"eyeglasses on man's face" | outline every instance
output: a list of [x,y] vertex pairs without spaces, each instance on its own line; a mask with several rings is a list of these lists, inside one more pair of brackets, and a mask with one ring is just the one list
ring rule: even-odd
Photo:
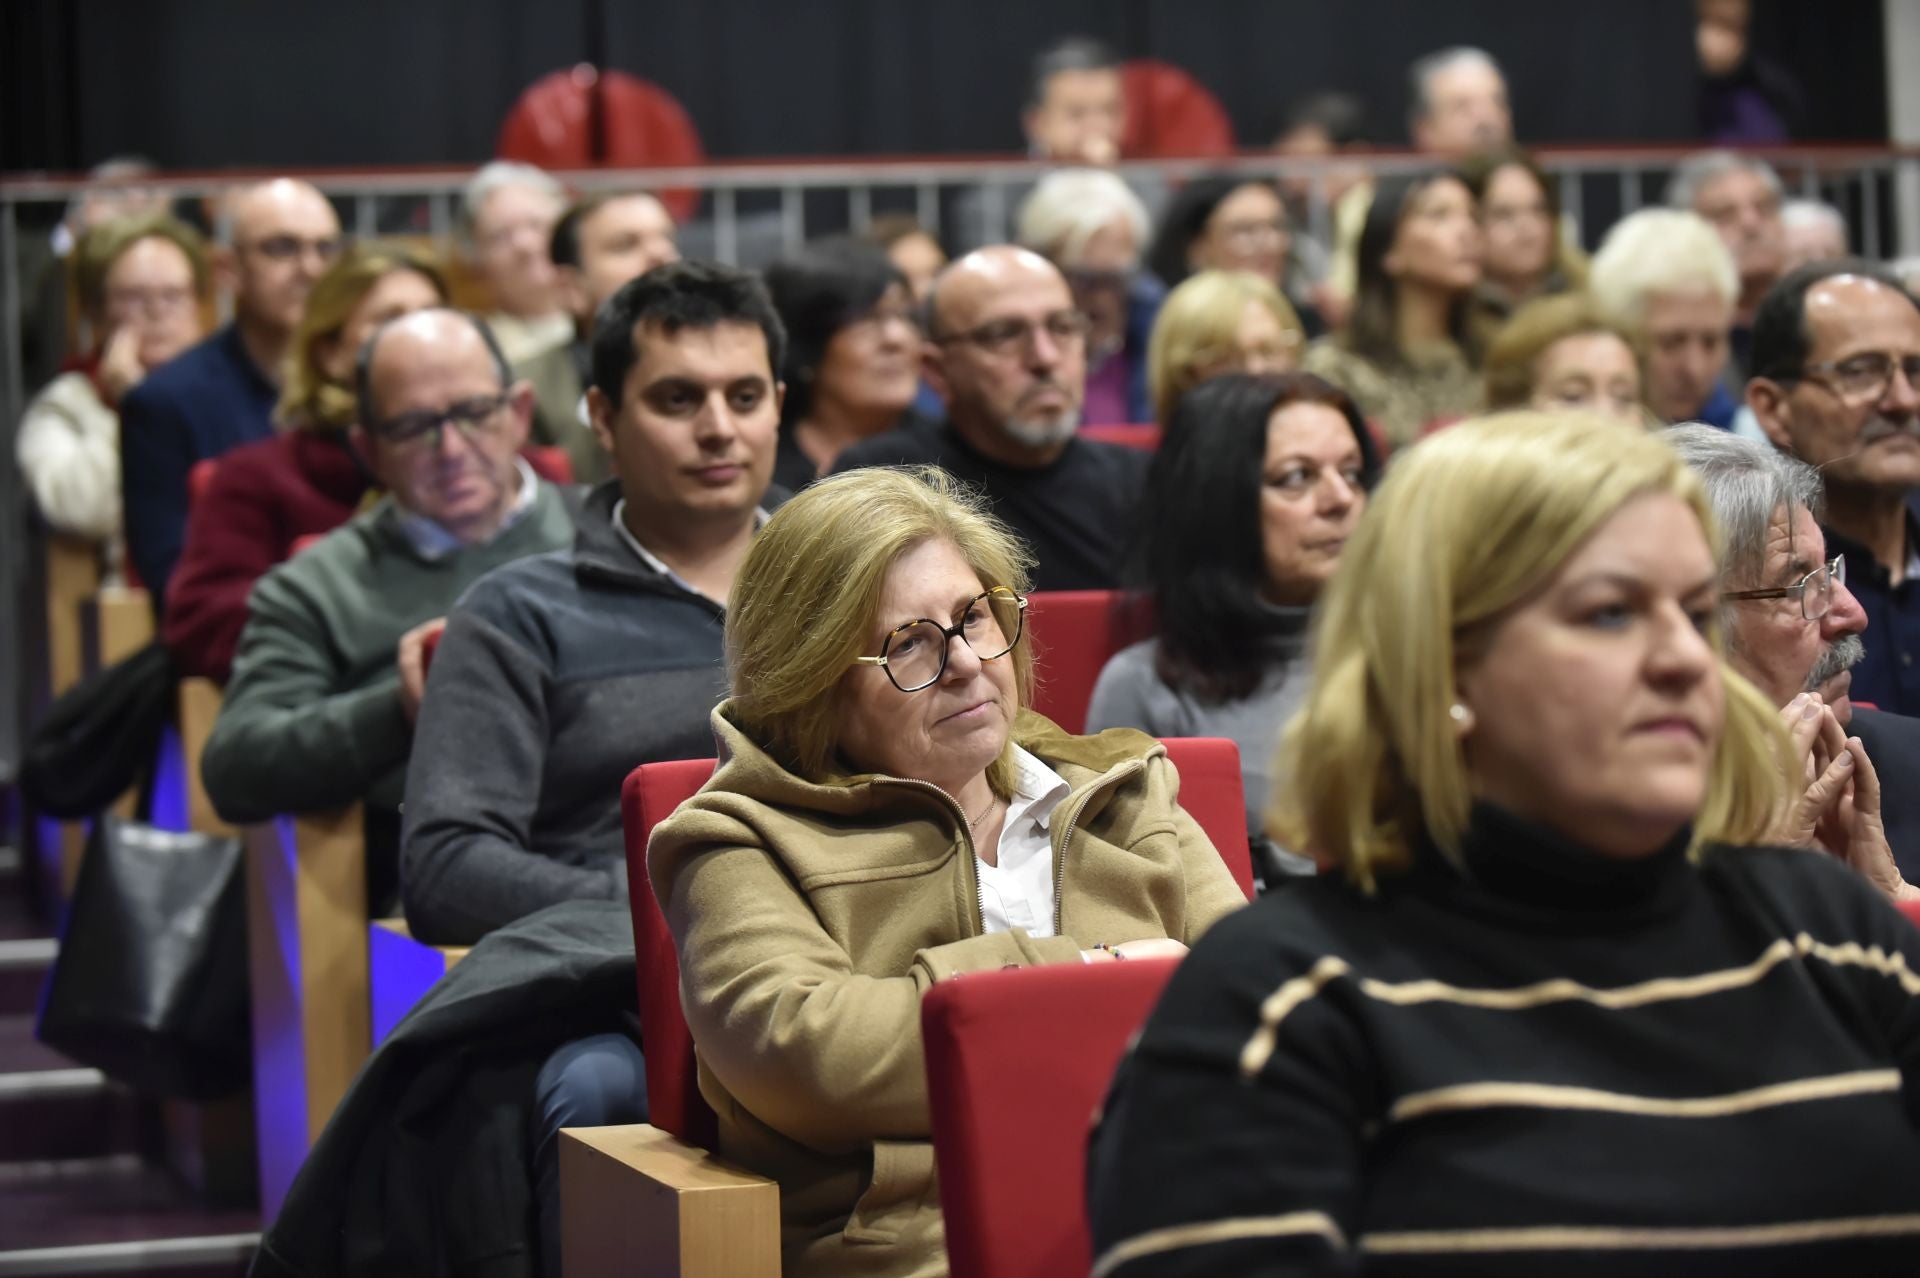
[[290,262],[310,252],[324,263],[331,263],[341,252],[343,244],[339,237],[327,237],[308,239],[293,235],[273,235],[252,242],[244,246],[272,262]]
[[436,451],[440,447],[445,429],[449,424],[457,428],[468,441],[494,432],[504,420],[504,410],[510,401],[510,393],[502,392],[496,395],[469,398],[439,410],[424,410],[400,414],[369,427],[369,432],[393,449],[410,453]]
[[1023,318],[1008,318],[989,322],[964,331],[941,335],[933,339],[938,345],[966,342],[994,356],[1005,356],[1031,349],[1038,333],[1043,330],[1058,347],[1076,347],[1085,340],[1089,325],[1087,317],[1078,310],[1066,309],[1050,313],[1037,323]]
[[946,672],[952,639],[958,637],[965,641],[982,662],[1004,656],[1020,641],[1028,600],[1007,587],[996,587],[970,599],[957,623],[946,627],[931,619],[918,619],[895,628],[886,635],[880,655],[857,657],[856,663],[882,667],[895,687],[904,692],[915,692],[936,684]]
[[1802,617],[1809,621],[1818,621],[1830,613],[1835,587],[1845,585],[1845,564],[1843,555],[1836,558],[1816,569],[1791,586],[1730,592],[1721,596],[1728,602],[1770,599],[1797,598]]
[[1866,352],[1841,360],[1809,364],[1802,371],[1799,379],[1809,380],[1825,387],[1845,400],[1856,403],[1872,403],[1881,400],[1890,388],[1895,370],[1899,370],[1911,389],[1920,392],[1920,355],[1895,356],[1882,352]]

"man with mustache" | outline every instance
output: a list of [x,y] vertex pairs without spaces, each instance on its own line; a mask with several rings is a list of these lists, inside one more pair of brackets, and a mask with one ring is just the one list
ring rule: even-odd
[[936,278],[928,303],[928,330],[923,356],[926,377],[948,402],[947,421],[910,424],[855,445],[841,453],[835,472],[873,465],[934,464],[985,492],[997,512],[1028,544],[1037,559],[1034,589],[1046,591],[1115,588],[1150,459],[1146,453],[1077,438],[1086,374],[1088,325],[1061,273],[1041,255],[1011,246],[992,246],[957,259]]
[[1853,670],[1852,695],[1882,709],[1910,715],[1920,713],[1920,535],[1908,498],[1920,484],[1920,309],[1894,277],[1875,264],[1851,259],[1803,266],[1782,277],[1761,303],[1755,319],[1752,377],[1746,401],[1771,442],[1820,471],[1826,491],[1825,533],[1827,548],[1845,560],[1847,586],[1865,610],[1868,635],[1865,655]]
[[[1817,733],[1811,719],[1830,717],[1834,723],[1820,725],[1827,743],[1851,733],[1860,739],[1881,785],[1881,816],[1894,859],[1906,879],[1920,881],[1920,795],[1896,781],[1920,769],[1920,720],[1852,704],[1852,673],[1867,649],[1860,638],[1868,619],[1845,571],[1832,573],[1833,554],[1818,522],[1823,503],[1821,478],[1814,468],[1765,445],[1710,426],[1691,424],[1669,428],[1664,436],[1701,479],[1724,540],[1722,617],[1732,663],[1780,710],[1788,732]],[[1841,798],[1839,786],[1830,794],[1815,795],[1815,803]],[[1815,756],[1831,758],[1833,751],[1817,747]]]

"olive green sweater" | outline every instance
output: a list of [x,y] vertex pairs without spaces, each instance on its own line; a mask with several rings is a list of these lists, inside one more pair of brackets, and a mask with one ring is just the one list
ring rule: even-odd
[[398,698],[397,643],[415,625],[445,615],[468,586],[493,568],[521,557],[571,545],[577,494],[542,482],[531,509],[492,541],[431,560],[422,557],[403,533],[389,497],[264,576],[250,595],[248,616],[221,711],[202,758],[204,787],[223,818],[234,823],[260,822],[277,814],[328,810],[363,801],[371,811],[397,812],[403,793],[412,730]]
[[722,764],[707,787],[654,830],[647,869],[679,951],[683,1003],[699,1055],[701,1090],[718,1115],[720,1154],[780,1182],[786,1274],[799,1277],[896,1278],[946,1273],[919,1023],[920,998],[933,983],[970,971],[1074,961],[1092,944],[1165,936],[1190,942],[1245,899],[1203,831],[1177,804],[1178,776],[1159,742],[1130,728],[1077,738],[1029,711],[1018,716],[1013,738],[1061,775],[1072,788],[1050,822],[1061,934],[1036,940],[1020,929],[982,935],[973,843],[955,800],[929,784],[864,774],[806,780],[783,768],[729,718],[730,702],[713,714]]

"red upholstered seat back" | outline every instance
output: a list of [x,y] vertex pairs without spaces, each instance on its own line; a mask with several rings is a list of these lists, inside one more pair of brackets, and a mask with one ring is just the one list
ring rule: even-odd
[[1906,917],[1917,925],[1920,925],[1920,900],[1905,900],[1897,902],[1897,906]]
[[[496,143],[497,156],[550,169],[696,167],[704,163],[704,151],[697,129],[676,97],[657,84],[615,69],[602,73],[584,63],[540,77],[519,96],[503,122]],[[657,192],[677,221],[689,221],[699,209],[699,191],[670,188]]]
[[1221,738],[1170,738],[1162,740],[1180,776],[1179,804],[1202,827],[1246,896],[1252,898],[1253,884],[1249,835],[1244,804],[1244,785],[1236,743]]
[[189,506],[197,504],[207,491],[214,477],[218,464],[218,458],[206,458],[193,463],[189,469],[187,482]]
[[521,451],[535,473],[549,482],[562,485],[574,484],[574,472],[571,458],[563,447],[530,445]]
[[1115,424],[1084,426],[1078,432],[1082,438],[1150,452],[1156,451],[1162,442],[1162,429],[1158,424],[1147,423],[1143,424]]
[[1116,591],[1033,592],[1029,597],[1025,642],[1033,643],[1038,684],[1032,708],[1072,734],[1085,731],[1087,710],[1097,677],[1108,659],[1126,646],[1150,636],[1153,630],[1151,607],[1141,598]]
[[1227,156],[1234,150],[1234,135],[1231,118],[1217,97],[1181,67],[1155,59],[1134,59],[1122,66],[1123,90],[1127,107],[1127,122],[1120,146],[1125,158]]
[[712,1149],[718,1137],[715,1117],[698,1091],[694,1045],[681,1008],[677,953],[646,871],[646,846],[653,827],[705,784],[715,770],[715,759],[647,763],[631,772],[622,789],[622,807],[638,973],[638,995],[651,1123],[696,1147]]
[[1176,964],[1172,959],[1107,964],[1065,965],[972,974],[934,986],[922,1001],[922,1024],[937,1168],[952,1278],[1045,1278],[1088,1273],[1091,1257],[1084,1204],[1086,1136],[1127,1041],[1146,1018]]

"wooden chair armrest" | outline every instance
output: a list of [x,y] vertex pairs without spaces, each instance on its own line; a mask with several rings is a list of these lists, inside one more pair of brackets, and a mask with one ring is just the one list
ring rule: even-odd
[[561,1130],[560,1156],[564,1269],[569,1278],[625,1278],[637,1272],[677,1275],[681,1278],[779,1278],[781,1267],[778,1187],[775,1182],[729,1165],[649,1124]]

